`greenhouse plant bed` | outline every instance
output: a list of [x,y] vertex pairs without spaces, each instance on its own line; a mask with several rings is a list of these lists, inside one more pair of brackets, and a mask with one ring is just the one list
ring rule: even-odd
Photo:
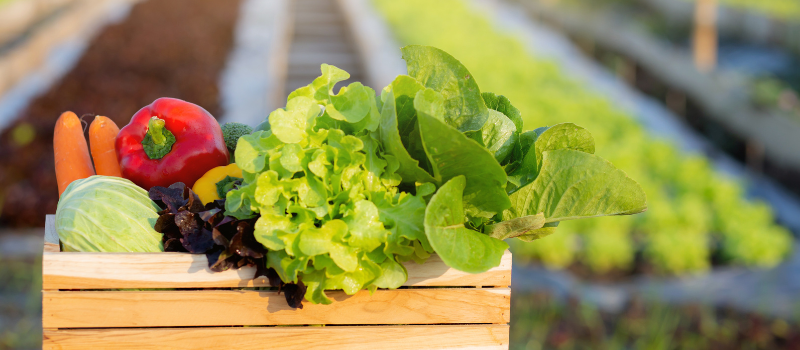
[[499,266],[480,274],[469,274],[449,268],[434,254],[424,265],[407,261],[408,281],[401,288],[394,290],[361,291],[349,297],[340,291],[327,293],[334,302],[328,306],[305,303],[304,308],[292,309],[278,290],[270,289],[269,281],[263,277],[253,279],[255,268],[244,268],[217,273],[209,271],[206,256],[183,253],[90,253],[60,252],[53,216],[49,215],[46,221],[43,261],[43,345],[44,349],[219,347],[249,349],[263,348],[267,344],[285,349],[343,348],[354,349],[404,349],[415,348],[438,349],[507,349],[509,345],[511,254],[507,250]]

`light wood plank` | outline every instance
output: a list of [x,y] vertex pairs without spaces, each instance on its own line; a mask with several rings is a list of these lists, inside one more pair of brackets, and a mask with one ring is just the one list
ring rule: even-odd
[[434,254],[423,264],[418,264],[414,262],[407,262],[404,264],[408,273],[408,281],[403,285],[410,286],[484,286],[507,287],[511,285],[512,256],[511,252],[507,250],[502,257],[500,265],[486,272],[478,274],[471,274],[448,267],[441,259],[438,255]]
[[504,324],[509,322],[510,310],[510,289],[437,288],[422,289],[380,290],[371,295],[368,291],[363,290],[350,297],[338,290],[327,294],[334,302],[329,305],[316,305],[306,302],[303,309],[293,309],[288,306],[283,295],[273,291],[223,291],[217,290],[195,291],[43,291],[43,328],[147,327],[262,325],[353,324],[410,324],[483,323]]
[[[44,253],[43,262],[43,289],[111,289],[134,288],[199,288],[262,287],[269,286],[269,282],[265,278],[253,279],[255,268],[244,268],[222,272],[213,272],[209,269],[205,255],[197,255],[182,253],[83,253],[62,252],[58,253]],[[449,268],[436,254],[432,256],[422,265],[408,261],[405,265],[410,279],[403,285],[411,286],[510,286],[512,257],[510,252],[506,251],[499,266],[480,274],[470,274]]]
[[248,350],[276,347],[283,350],[348,349],[353,350],[462,349],[508,349],[509,339],[509,325],[439,325],[434,326],[338,326],[316,327],[241,327],[207,328],[112,329],[60,330],[45,330],[43,348],[67,350],[74,349],[192,349],[207,348]]

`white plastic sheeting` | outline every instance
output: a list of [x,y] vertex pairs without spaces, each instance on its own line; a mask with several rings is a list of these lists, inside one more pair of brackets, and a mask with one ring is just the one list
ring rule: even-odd
[[291,38],[292,20],[289,9],[289,0],[245,0],[241,6],[240,13],[235,30],[234,48],[231,52],[221,75],[219,83],[223,115],[219,118],[220,122],[237,122],[255,126],[265,119],[271,111],[282,106],[283,92],[287,63],[288,49]]
[[369,0],[338,0],[346,18],[364,64],[367,77],[366,85],[371,87],[380,93],[381,89],[391,83],[397,75],[407,74],[406,65],[401,57],[399,44],[393,39],[391,31],[373,7]]

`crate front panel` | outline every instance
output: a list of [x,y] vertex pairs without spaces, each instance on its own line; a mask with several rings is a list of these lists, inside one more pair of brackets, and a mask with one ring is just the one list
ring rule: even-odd
[[67,350],[76,349],[170,349],[174,348],[187,349],[207,348],[248,350],[253,349],[278,348],[285,350],[342,349],[361,350],[452,349],[508,349],[509,339],[509,325],[444,325],[426,326],[339,326],[317,327],[257,327],[169,328],[87,329],[45,330],[43,348]]
[[[334,302],[330,305],[314,305],[306,302],[303,309],[289,308],[284,297],[274,290],[255,290],[250,288],[270,286],[265,278],[252,279],[255,269],[246,268],[218,273],[209,270],[205,256],[180,253],[60,253],[53,217],[48,215],[43,260],[43,312],[44,348],[59,349],[105,348],[124,349],[206,348],[222,346],[226,348],[259,349],[276,344],[285,349],[347,348],[352,349],[508,349],[510,308],[511,254],[506,251],[500,266],[481,274],[468,274],[449,268],[435,254],[423,265],[412,262],[405,263],[408,274],[407,288],[394,290],[362,291],[351,297],[338,290],[326,293]],[[118,289],[147,289],[164,288],[177,290],[123,291]]]

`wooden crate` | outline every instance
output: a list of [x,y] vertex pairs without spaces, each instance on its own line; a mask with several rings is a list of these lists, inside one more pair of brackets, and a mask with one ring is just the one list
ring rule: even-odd
[[[60,252],[53,216],[47,218],[43,259],[43,344],[45,349],[137,349],[210,348],[261,349],[273,347],[283,349],[507,349],[509,340],[511,254],[507,251],[500,266],[482,274],[468,274],[449,268],[435,254],[423,266],[412,262],[405,264],[409,277],[403,288],[394,290],[362,291],[352,296],[336,291],[326,293],[334,302],[330,305],[316,305],[306,302],[303,309],[290,309],[282,295],[273,290],[253,290],[252,287],[270,287],[266,278],[252,279],[254,267],[215,273],[208,270],[206,256],[181,253],[86,253]],[[122,290],[118,289],[155,289],[174,288],[178,290]]]

